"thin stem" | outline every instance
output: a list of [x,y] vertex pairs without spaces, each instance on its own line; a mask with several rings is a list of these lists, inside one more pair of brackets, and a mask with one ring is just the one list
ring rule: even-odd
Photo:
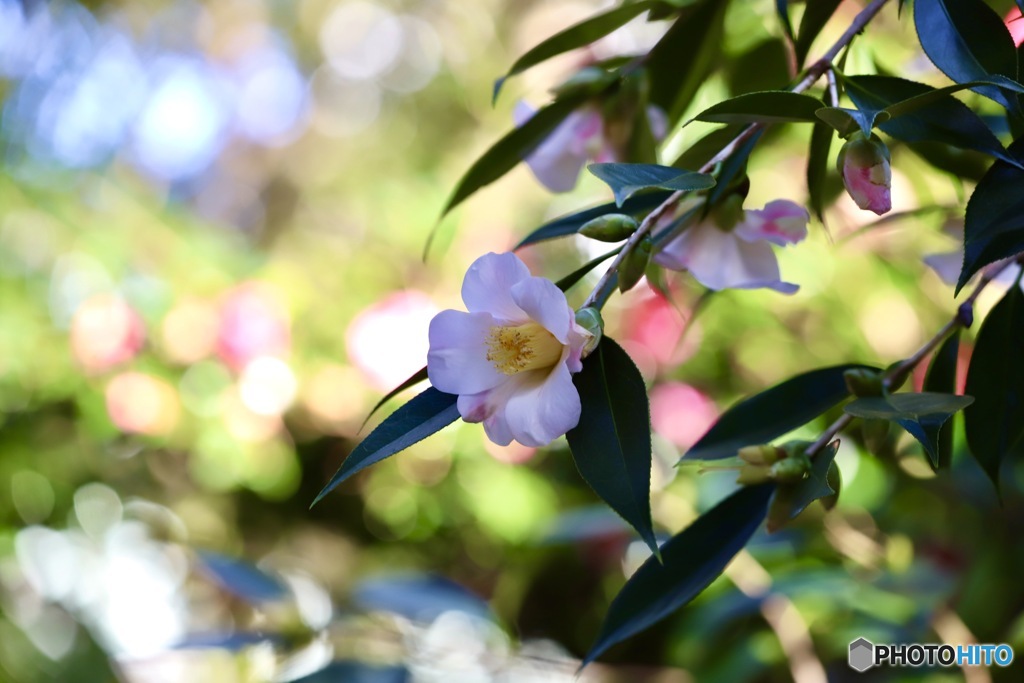
[[[969,327],[973,317],[973,306],[982,291],[1007,268],[1011,265],[1021,265],[1022,258],[1006,262],[988,272],[984,273],[973,291],[959,306],[956,315],[949,321],[911,356],[890,368],[881,377],[885,391],[897,386],[937,347],[945,340],[947,336],[960,327]],[[845,413],[830,425],[816,441],[808,447],[805,453],[808,457],[813,457],[827,446],[836,436],[841,431],[851,423],[855,416]]]
[[[645,217],[637,229],[624,245],[582,305],[582,307],[593,306],[601,307],[613,290],[615,277],[620,266],[663,216],[667,214],[687,193],[678,190]],[[789,90],[797,94],[806,91],[823,75],[831,69],[832,62],[843,48],[857,36],[889,0],[873,0],[854,19],[847,30],[818,61],[808,67],[803,78]],[[749,125],[699,169],[699,173],[708,173],[734,153],[744,143],[764,127],[760,122]]]

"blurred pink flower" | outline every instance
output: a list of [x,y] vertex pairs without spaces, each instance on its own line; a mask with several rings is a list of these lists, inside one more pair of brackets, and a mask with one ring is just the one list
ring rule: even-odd
[[663,437],[682,449],[688,449],[700,439],[717,419],[719,413],[713,402],[703,393],[689,385],[678,382],[665,382],[657,385],[650,391],[650,404],[652,428]]
[[579,422],[581,403],[570,374],[580,370],[583,347],[591,335],[578,325],[564,295],[551,281],[532,275],[517,255],[488,253],[475,261],[466,273],[461,294],[469,312],[444,310],[430,322],[428,364],[430,382],[440,391],[459,395],[458,410],[466,422],[483,422],[487,437],[501,446],[514,440],[525,446],[544,446],[571,429]]
[[859,133],[844,144],[837,159],[837,164],[847,191],[859,208],[881,215],[891,210],[891,175],[890,154],[885,144],[875,134],[868,138]]
[[351,322],[346,333],[346,346],[349,361],[361,371],[373,386],[380,391],[388,391],[397,386],[424,365],[428,352],[427,334],[430,321],[439,310],[426,294],[413,290],[396,293],[362,310]]
[[106,387],[105,396],[107,411],[114,425],[123,432],[155,436],[169,433],[176,424],[179,411],[177,394],[174,388],[165,381],[140,372],[124,372],[113,377]]
[[272,289],[264,283],[248,282],[237,287],[227,294],[220,308],[220,322],[217,341],[217,353],[228,366],[237,371],[242,369],[253,359],[263,356],[283,357],[287,355],[290,347],[290,326],[287,311]]
[[1018,6],[1013,6],[1004,18],[1004,22],[1007,27],[1016,46],[1019,47],[1024,43],[1024,19]]
[[129,360],[135,356],[143,346],[145,339],[144,323],[138,313],[119,297],[104,294],[94,296],[85,301],[75,312],[71,322],[71,348],[76,359],[88,372],[102,372]]
[[783,246],[799,242],[806,237],[809,214],[803,207],[786,200],[775,200],[766,205],[764,209],[743,211],[740,219],[731,229],[721,227],[714,217],[691,226],[653,256],[654,262],[669,269],[689,271],[702,285],[714,290],[733,288],[745,289],[768,288],[788,294],[798,291],[798,285],[782,282],[776,257],[770,245],[774,244]]
[[[616,151],[606,138],[604,122],[599,108],[590,106],[575,111],[568,116],[527,156],[525,161],[538,180],[552,192],[568,192],[574,188],[581,170],[588,161],[601,163],[619,161]],[[651,105],[647,110],[649,126],[655,140],[662,140],[667,132],[667,121],[663,111]],[[512,116],[517,126],[521,126],[537,112],[523,101],[518,101]]]

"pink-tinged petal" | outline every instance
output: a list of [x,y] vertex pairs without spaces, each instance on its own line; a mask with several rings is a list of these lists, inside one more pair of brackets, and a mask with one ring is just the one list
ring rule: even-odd
[[795,284],[780,282],[778,263],[771,246],[763,241],[747,242],[730,233],[721,231],[710,222],[694,225],[655,256],[655,262],[664,267],[689,270],[700,283],[713,290],[732,288],[752,289],[757,288],[770,288],[783,293],[794,293],[798,288]]
[[562,344],[568,344],[568,333],[573,317],[564,294],[555,284],[548,280],[540,277],[531,277],[515,284],[511,289],[512,300],[529,318],[539,323]]
[[504,408],[504,418],[514,439],[523,445],[540,447],[548,444],[577,425],[579,421],[581,410],[580,397],[572,381],[571,375],[565,364],[560,363],[545,376],[538,372],[518,385],[515,392],[508,400]]
[[525,161],[538,180],[552,192],[568,192],[574,188],[580,173],[588,158],[588,149],[594,139],[600,139],[601,132],[599,116],[596,120],[587,112],[573,112],[560,124],[526,157]]
[[925,256],[923,260],[925,264],[933,270],[946,285],[955,285],[959,278],[963,261],[963,250],[957,250],[952,252],[938,253]]
[[502,373],[486,358],[488,337],[495,321],[489,313],[468,313],[446,309],[434,317],[430,324],[428,333],[430,348],[427,357],[428,376],[432,385],[440,391],[455,394],[476,394],[493,388],[507,380],[507,376]]
[[499,319],[510,322],[526,322],[526,316],[512,299],[511,290],[514,285],[531,277],[529,269],[514,253],[508,252],[499,254],[491,252],[480,257],[468,268],[462,287],[462,298],[470,312],[487,312]]
[[891,173],[890,154],[884,142],[876,134],[866,138],[863,134],[855,134],[843,146],[837,159],[837,165],[841,173],[845,188],[858,207],[881,215],[891,210]]
[[464,395],[459,397],[457,404],[460,414],[466,422],[482,422],[489,440],[501,446],[506,446],[514,439],[506,418],[506,406],[512,395],[530,382],[532,373],[524,373],[509,378],[502,384],[491,390],[472,395]]
[[746,211],[743,220],[734,227],[735,235],[748,242],[762,240],[782,246],[797,243],[805,239],[808,233],[807,227],[810,216],[805,208],[789,200],[774,200],[766,205],[763,209]]
[[518,100],[513,110],[513,120],[516,127],[520,127],[526,123],[531,118],[535,115],[537,110],[523,100]]
[[593,335],[573,320],[571,328],[568,335],[568,347],[566,353],[563,354],[565,363],[571,373],[581,372],[582,368],[582,356],[583,350],[589,341],[592,339]]

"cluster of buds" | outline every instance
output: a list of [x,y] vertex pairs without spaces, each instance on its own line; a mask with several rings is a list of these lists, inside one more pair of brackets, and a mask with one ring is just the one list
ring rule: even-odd
[[757,445],[741,448],[737,455],[745,463],[740,468],[737,483],[743,485],[754,485],[772,481],[783,483],[795,483],[807,478],[811,468],[811,462],[801,447],[791,451],[787,448],[768,445]]

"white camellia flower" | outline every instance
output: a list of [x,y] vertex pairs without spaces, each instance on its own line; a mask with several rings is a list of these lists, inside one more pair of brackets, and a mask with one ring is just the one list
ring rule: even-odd
[[689,271],[701,284],[713,290],[732,288],[746,289],[769,288],[790,295],[798,290],[798,285],[781,281],[778,262],[770,244],[783,246],[801,241],[806,237],[809,214],[803,207],[786,200],[776,200],[767,204],[764,209],[744,211],[740,220],[730,229],[723,229],[711,218],[690,227],[669,243],[653,257],[655,263],[669,269]]
[[429,329],[428,373],[431,384],[440,391],[459,395],[457,406],[465,422],[483,422],[487,436],[497,444],[508,445],[513,439],[526,446],[544,446],[576,426],[580,418],[581,402],[570,375],[582,368],[581,355],[591,335],[576,323],[574,313],[561,290],[547,279],[532,276],[524,263],[513,253],[489,253],[476,260],[466,273],[461,294],[468,311],[444,310],[432,319]]

